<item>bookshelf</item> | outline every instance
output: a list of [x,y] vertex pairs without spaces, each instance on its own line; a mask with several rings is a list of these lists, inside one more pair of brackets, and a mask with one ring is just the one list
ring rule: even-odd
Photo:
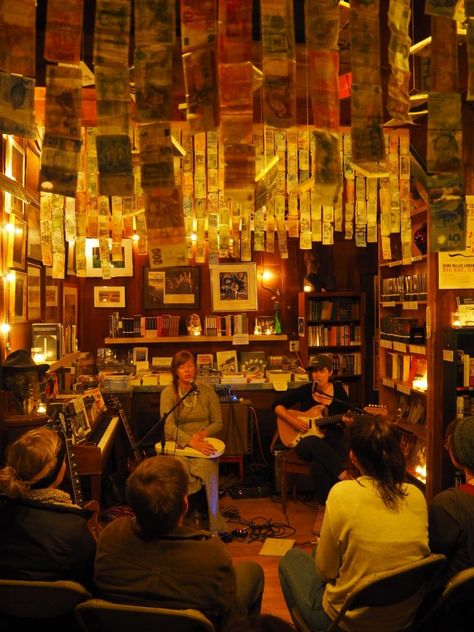
[[[209,342],[234,342],[234,336],[184,336],[170,336],[158,337],[154,336],[124,337],[106,337],[104,341],[105,345],[128,345],[139,344],[148,345],[178,343],[183,345],[190,344],[197,344]],[[288,340],[288,336],[284,334],[274,335],[256,335],[250,334],[248,337],[249,342],[256,342],[260,343],[271,342],[282,342]],[[247,334],[239,334],[239,336],[247,336]]]
[[300,339],[300,355],[304,366],[309,366],[312,356],[321,353],[331,355],[333,359],[333,376],[348,384],[351,398],[354,402],[363,403],[365,390],[364,385],[365,340],[364,335],[365,296],[362,292],[340,290],[324,292],[300,292],[298,299],[298,331]]

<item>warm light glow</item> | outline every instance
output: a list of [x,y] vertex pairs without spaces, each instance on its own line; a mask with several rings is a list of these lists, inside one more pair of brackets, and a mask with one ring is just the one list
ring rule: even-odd
[[8,335],[11,329],[11,327],[9,323],[4,323],[0,325],[0,331],[2,335]]
[[426,469],[426,465],[418,465],[415,467],[415,471],[417,478],[418,478],[424,482],[426,482],[426,476],[427,474]]
[[312,286],[308,284],[305,284],[303,288],[303,291],[308,293],[312,291]]
[[140,238],[138,234],[136,233],[134,233],[132,237],[132,239],[134,242],[138,242]]
[[37,413],[40,414],[45,414],[46,412],[46,404],[42,402],[40,402],[37,407]]
[[197,235],[196,233],[192,233],[191,236],[191,240],[193,243],[197,242]]
[[16,274],[14,270],[9,270],[4,276],[4,280],[8,282],[14,282],[16,277]]
[[413,380],[413,384],[412,384],[414,389],[422,391],[426,391],[428,387],[427,377],[422,377]]
[[261,274],[261,277],[262,281],[268,281],[272,279],[273,279],[273,274],[271,271],[264,269]]
[[13,234],[15,232],[15,228],[13,223],[10,222],[4,225],[4,227],[5,231],[9,234]]
[[33,354],[32,352],[32,357],[36,365],[37,364],[41,364],[45,362],[45,354],[40,352],[34,352]]

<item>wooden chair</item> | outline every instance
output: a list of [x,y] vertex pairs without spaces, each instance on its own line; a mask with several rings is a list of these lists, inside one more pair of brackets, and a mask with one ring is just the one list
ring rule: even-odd
[[[389,571],[372,574],[360,580],[346,598],[337,616],[332,622],[326,632],[337,632],[339,623],[348,612],[361,608],[380,608],[392,606],[401,603],[425,585],[439,572],[446,562],[446,557],[441,554],[430,554],[420,560]],[[306,624],[298,610],[294,609],[291,614],[297,629],[301,632],[315,632]],[[345,624],[350,631],[350,620]],[[411,624],[405,630],[414,630]],[[413,611],[413,620],[417,612]],[[360,622],[357,629],[360,629]]]
[[418,632],[440,632],[451,629],[457,632],[469,632],[473,629],[474,613],[474,566],[459,572],[448,581],[440,596],[425,609],[422,604],[417,622],[413,629]]
[[158,630],[166,630],[166,632],[215,632],[215,628],[212,622],[203,614],[199,611],[194,609],[183,609],[183,610],[115,603],[100,599],[91,599],[78,605],[74,612],[83,632],[129,632],[135,630],[142,632],[154,632]]
[[74,617],[74,609],[76,605],[91,598],[89,591],[77,582],[68,580],[48,581],[36,581],[5,579],[0,579],[0,617],[5,625],[10,624],[9,629],[13,629],[13,625],[24,625],[29,622],[34,622],[34,630],[51,630],[64,628],[69,630],[78,629]]
[[275,459],[280,476],[280,483],[282,503],[282,508],[285,516],[287,512],[288,488],[290,486],[292,493],[293,499],[296,503],[297,497],[297,475],[310,476],[310,463],[300,459],[294,449],[285,447],[279,440],[278,430],[276,430],[271,443],[270,450]]

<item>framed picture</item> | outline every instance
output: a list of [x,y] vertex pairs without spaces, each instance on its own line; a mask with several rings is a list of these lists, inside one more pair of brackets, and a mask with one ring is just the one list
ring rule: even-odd
[[77,286],[64,283],[63,288],[63,325],[77,325],[78,321],[78,290]]
[[[25,184],[25,153],[22,147],[14,140],[12,136],[7,136],[5,154],[5,175],[13,179],[24,187]],[[5,211],[8,213],[14,213],[22,217],[24,212],[24,202],[19,198],[9,193],[5,192]]]
[[251,311],[257,309],[256,263],[230,263],[228,264],[222,264],[210,268],[211,291],[212,297],[212,310],[217,312],[222,311],[228,312],[237,311]]
[[[133,276],[133,248],[131,239],[123,239],[121,245],[121,260],[113,260],[112,242],[109,240],[109,247],[111,267],[111,277],[128,277]],[[99,248],[99,240],[95,239],[86,239],[86,277],[102,277],[102,272]]]
[[24,271],[26,264],[26,249],[27,225],[25,221],[17,216],[13,215],[10,218],[9,225],[7,251],[7,263],[8,267],[12,267]]
[[94,286],[94,307],[101,308],[112,308],[125,307],[125,286]]
[[27,257],[38,261],[42,260],[40,232],[40,208],[33,204],[26,205],[27,227],[28,227],[27,250]]
[[199,308],[200,298],[200,268],[197,266],[179,266],[156,270],[152,270],[148,267],[144,267],[143,302],[144,309],[163,308],[190,308],[194,309]]
[[27,318],[27,274],[22,272],[16,272],[14,280],[10,284],[10,322],[15,323],[26,322]]
[[132,360],[135,365],[138,362],[147,362],[148,360],[148,348],[146,347],[133,347],[132,356]]
[[27,311],[28,321],[36,321],[41,320],[42,315],[41,294],[41,267],[37,265],[29,264],[27,266]]
[[58,292],[58,285],[46,285],[45,292],[45,307],[59,307]]

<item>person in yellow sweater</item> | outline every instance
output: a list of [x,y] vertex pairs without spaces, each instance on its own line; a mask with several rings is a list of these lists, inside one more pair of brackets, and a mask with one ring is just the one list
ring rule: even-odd
[[[315,559],[299,549],[291,549],[280,562],[279,571],[282,590],[290,613],[296,608],[310,627],[325,631],[337,615],[347,595],[360,580],[370,574],[394,569],[419,560],[429,554],[428,537],[428,515],[426,502],[422,492],[414,485],[405,482],[405,463],[396,426],[380,417],[361,414],[349,428],[350,459],[360,473],[358,479],[338,482],[330,489]],[[398,604],[391,608],[351,611],[343,618],[339,626],[343,630],[371,632],[393,632],[406,628],[412,621],[424,594],[417,592],[402,607]]]

